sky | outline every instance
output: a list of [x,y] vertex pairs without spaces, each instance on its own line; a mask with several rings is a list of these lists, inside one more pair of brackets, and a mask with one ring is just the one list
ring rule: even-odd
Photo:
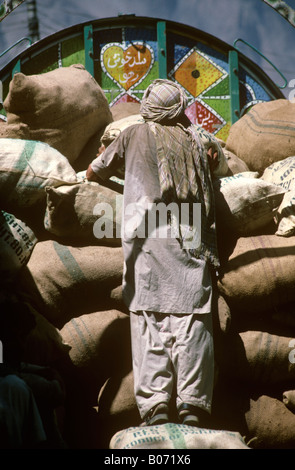
[[[134,14],[138,16],[155,18],[178,22],[205,31],[231,45],[239,38],[248,42],[265,55],[281,72],[287,80],[287,86],[282,90],[285,96],[289,97],[291,92],[294,97],[295,85],[295,28],[272,8],[261,0],[129,0],[36,0],[39,26],[40,39],[52,34],[67,27],[94,19],[115,17],[119,14]],[[5,18],[0,24],[0,54],[21,38],[28,36],[27,11],[27,6],[25,1]],[[261,67],[279,87],[285,82],[270,64],[242,43],[240,41],[237,45],[241,51]],[[0,69],[26,46],[22,43],[0,58]],[[286,0],[287,5],[295,9],[295,0]]]

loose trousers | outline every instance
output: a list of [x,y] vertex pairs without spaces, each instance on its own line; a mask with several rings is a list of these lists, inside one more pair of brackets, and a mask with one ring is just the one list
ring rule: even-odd
[[130,312],[131,333],[135,396],[141,419],[152,407],[161,402],[169,403],[173,392],[176,391],[176,408],[182,403],[188,403],[206,410],[210,413],[211,409],[214,379],[214,355],[212,329],[212,314],[167,314],[143,311],[135,313]]

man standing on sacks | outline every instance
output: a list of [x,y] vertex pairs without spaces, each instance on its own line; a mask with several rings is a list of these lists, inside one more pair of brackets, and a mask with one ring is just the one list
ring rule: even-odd
[[[214,357],[212,327],[212,274],[219,266],[216,236],[214,196],[210,171],[213,167],[216,157],[211,148],[206,152],[194,127],[185,114],[188,99],[179,84],[168,80],[156,79],[146,90],[142,100],[140,112],[146,122],[128,127],[90,164],[87,173],[87,179],[99,182],[113,176],[119,176],[124,168],[124,204],[122,218],[122,243],[124,258],[123,291],[124,300],[130,312],[131,335],[135,396],[140,415],[146,425],[161,424],[169,421],[172,408],[176,406],[179,423],[204,427],[211,411],[214,375]],[[171,403],[175,392],[176,404]]]

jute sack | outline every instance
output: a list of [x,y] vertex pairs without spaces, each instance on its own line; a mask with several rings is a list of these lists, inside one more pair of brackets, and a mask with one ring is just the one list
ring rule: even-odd
[[224,340],[226,343],[221,354],[217,354],[217,360],[221,372],[232,378],[238,379],[244,383],[246,382],[251,383],[277,384],[281,382],[290,383],[294,383],[295,373],[295,365],[292,359],[292,343],[294,350],[294,344],[291,337],[282,336],[262,331],[254,331],[250,330],[230,335]]
[[254,449],[295,449],[295,414],[290,411],[281,400],[264,394],[255,399],[251,397],[248,409],[245,414],[246,425],[248,430],[245,438],[247,445]]
[[46,200],[45,186],[51,186],[55,187],[64,184],[72,184],[77,182],[77,177],[75,172],[66,158],[57,150],[44,143],[30,140],[14,139],[0,139],[0,204],[3,209],[18,215],[22,209],[33,208],[34,205]]
[[52,323],[59,329],[72,318],[91,312],[122,305],[121,286],[122,282],[123,256],[121,247],[91,246],[67,246],[52,240],[38,242],[29,261],[19,277],[18,282],[18,290],[27,297],[33,307],[44,315]]
[[68,411],[68,423],[80,449],[84,442],[87,448],[107,448],[112,435],[124,426],[129,425],[139,424],[138,412],[134,397],[130,332],[130,319],[128,315],[118,310],[107,310],[105,311],[92,312],[71,320],[64,325],[60,331],[63,341],[71,346],[69,354],[73,371],[72,376],[68,385],[69,390],[67,407]]
[[105,244],[117,245],[121,245],[121,219],[123,196],[117,192],[107,187],[101,185],[97,183],[85,180],[73,185],[59,186],[58,188],[46,187],[47,199],[47,204],[44,221],[45,228],[51,233],[60,237],[68,237],[78,240],[86,240],[90,243],[97,242],[101,242]]
[[295,390],[288,390],[282,393],[282,400],[286,407],[294,413],[295,411]]
[[105,130],[101,138],[101,143],[107,147],[111,143],[121,134],[121,132],[132,125],[141,124],[145,122],[143,117],[139,114],[134,114],[136,115],[131,115],[118,120],[112,122],[106,126]]
[[285,190],[277,185],[267,182],[257,177],[257,172],[243,172],[231,176],[215,179],[213,184],[214,188],[216,208],[216,215],[220,224],[241,235],[246,235],[254,231],[263,227],[272,221],[277,210],[284,196]]
[[247,166],[245,162],[235,155],[234,153],[223,147],[223,151],[228,167],[228,172],[226,176],[231,176],[235,174],[250,171],[248,166]]
[[112,113],[113,121],[117,121],[126,117],[134,115],[138,115],[140,112],[140,108],[141,104],[138,102],[119,102],[115,104],[110,108]]
[[[105,311],[92,312],[70,320],[60,329],[60,332],[63,342],[71,347],[69,354],[71,360],[78,374],[82,374],[85,381],[89,384],[99,382],[101,386],[111,377],[115,375],[123,376],[128,371],[132,368],[131,361],[130,343],[129,322],[129,315],[118,310],[107,310]],[[96,389],[97,398],[99,392],[99,388]]]
[[28,139],[29,137],[29,130],[27,125],[22,123],[18,124],[12,125],[7,124],[7,122],[0,119],[0,138],[9,138]]
[[37,311],[29,304],[27,304],[35,319],[35,327],[30,332],[26,341],[24,353],[24,361],[34,364],[52,367],[60,368],[62,362],[68,357],[71,346],[64,342],[59,330],[46,319],[42,314]]
[[34,233],[29,226],[19,219],[17,219],[14,215],[1,210],[0,213],[0,271],[2,279],[6,281],[14,278],[21,268],[27,264],[29,260],[34,248],[38,241]]
[[231,126],[226,143],[226,149],[234,153],[246,163],[250,170],[262,173],[264,169],[273,163],[295,154],[295,123],[294,119],[295,111],[295,104],[286,99],[279,99],[277,100],[256,104],[250,111]]
[[230,308],[239,314],[244,315],[249,315],[265,311],[274,312],[278,306],[295,300],[295,292],[294,288],[295,278],[295,241],[293,237],[287,238],[282,238],[272,234],[244,237],[239,237],[227,262],[225,262],[222,268],[223,270],[218,281],[218,289],[220,293],[226,300]]
[[282,203],[280,205],[276,215],[276,221],[278,225],[276,235],[281,236],[292,236],[295,232],[295,157],[291,156],[274,163],[265,169],[261,178],[266,181],[274,183],[282,187],[288,191],[284,196]]
[[27,76],[22,73],[15,74],[9,85],[9,92],[4,102],[4,107],[7,114],[7,121],[8,125],[23,124],[28,125],[31,140],[37,140],[47,143],[59,151],[68,158],[70,162],[75,161],[88,141],[93,135],[112,121],[112,117],[107,100],[101,88],[92,76],[82,65],[77,64],[67,67],[63,67],[41,74]]
[[[241,435],[237,432],[199,428],[171,423],[146,427],[132,427],[118,432],[111,438],[109,449],[248,449]],[[186,460],[184,456],[183,462],[189,464],[191,460]]]

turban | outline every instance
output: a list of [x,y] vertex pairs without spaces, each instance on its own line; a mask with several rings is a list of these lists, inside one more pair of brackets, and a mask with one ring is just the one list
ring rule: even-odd
[[172,120],[183,114],[187,106],[188,99],[181,87],[176,83],[169,80],[159,79],[155,79],[145,92],[141,104],[140,113],[146,121],[160,122],[166,120]]

